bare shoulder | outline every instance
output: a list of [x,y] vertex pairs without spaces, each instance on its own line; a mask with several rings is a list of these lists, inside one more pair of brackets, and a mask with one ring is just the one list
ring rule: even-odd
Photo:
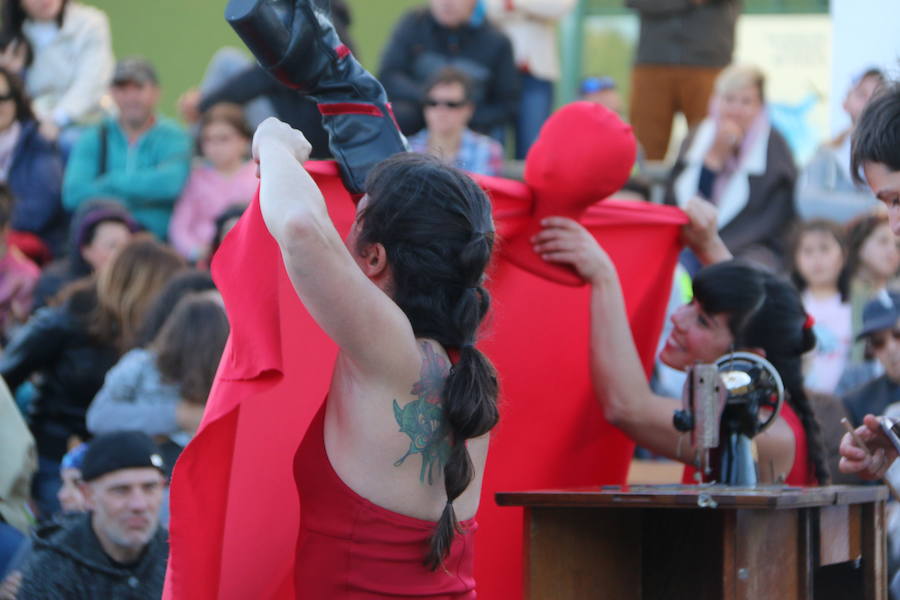
[[795,437],[793,431],[784,418],[779,416],[769,428],[755,438],[759,454],[759,469],[761,480],[767,482],[780,479],[785,479],[792,469],[796,451]]

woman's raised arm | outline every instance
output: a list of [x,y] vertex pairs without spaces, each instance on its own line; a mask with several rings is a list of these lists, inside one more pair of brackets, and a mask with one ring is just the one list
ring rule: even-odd
[[681,435],[674,428],[672,421],[674,411],[680,407],[680,402],[654,394],[648,384],[631,332],[618,276],[614,264],[590,233],[573,220],[559,217],[551,217],[543,221],[543,230],[534,237],[535,251],[546,260],[572,265],[591,287],[591,304],[590,367],[596,396],[608,421],[623,431],[638,444],[656,453],[687,462],[688,447],[684,447],[685,456],[679,456],[679,442]]
[[[389,296],[373,283],[350,253],[331,221],[322,194],[302,164],[309,156],[310,146],[302,133],[271,117],[259,126],[253,140],[253,157],[260,164],[260,208],[267,227],[279,245],[288,274],[298,295],[312,316],[357,368],[369,375],[394,374],[401,365],[419,364],[419,353],[409,321]],[[381,255],[367,258],[363,265],[373,269],[372,277],[390,276],[382,248]]]

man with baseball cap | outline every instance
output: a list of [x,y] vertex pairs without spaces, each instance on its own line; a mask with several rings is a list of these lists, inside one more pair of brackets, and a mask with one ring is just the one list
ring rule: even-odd
[[883,292],[866,304],[863,311],[863,321],[862,328],[857,337],[866,341],[869,350],[885,370],[883,374],[849,393],[844,399],[845,407],[855,427],[861,425],[866,414],[881,415],[889,405],[900,401],[900,294],[893,292]]
[[82,490],[90,511],[81,517],[50,524],[38,530],[33,541],[34,549],[23,569],[23,582],[17,599],[86,599],[107,598],[128,599],[161,598],[168,550],[165,532],[159,527],[159,513],[165,491],[164,464],[158,448],[146,434],[136,431],[120,431],[96,437],[90,442],[82,463]]
[[67,164],[63,185],[63,205],[71,212],[92,198],[113,198],[123,204],[140,224],[162,240],[166,238],[169,220],[176,200],[180,194],[189,174],[191,147],[188,135],[176,122],[158,115],[156,111],[160,96],[159,80],[155,69],[151,63],[139,56],[119,60],[114,70],[110,93],[118,109],[117,118],[107,117],[98,125],[85,131],[78,139]]
[[611,77],[605,76],[600,77],[596,76],[591,76],[582,80],[579,89],[579,98],[585,101],[594,102],[602,105],[617,113],[621,112],[622,104],[616,82]]

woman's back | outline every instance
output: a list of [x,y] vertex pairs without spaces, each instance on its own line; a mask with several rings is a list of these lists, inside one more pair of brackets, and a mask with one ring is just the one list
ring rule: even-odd
[[[489,307],[489,297],[482,284],[493,246],[493,225],[490,201],[472,179],[430,157],[403,153],[383,161],[370,173],[349,234],[342,241],[310,176],[300,166],[311,148],[303,137],[272,118],[258,128],[253,145],[261,172],[260,211],[270,233],[277,241],[295,292],[309,314],[340,349],[322,417],[308,433],[294,466],[302,502],[297,577],[302,590],[304,576],[344,597],[345,578],[368,571],[381,572],[381,544],[408,549],[396,564],[398,582],[413,581],[397,595],[428,596],[442,591],[448,565],[463,548],[459,565],[471,560],[472,547],[457,520],[475,515],[490,429],[497,423],[497,381],[492,365],[475,347],[478,328]],[[361,507],[376,517],[348,531],[346,525],[357,523]],[[418,519],[414,538],[403,538],[409,519]],[[333,550],[335,559],[309,571],[328,550]],[[468,584],[452,592],[456,597],[472,590]],[[363,591],[377,598],[387,592],[369,589]]]
[[454,503],[461,522],[440,569],[432,570],[425,563],[425,553],[447,500],[443,470],[449,450],[440,402],[440,388],[450,364],[441,348],[433,342],[422,341],[421,375],[404,386],[399,378],[396,385],[371,385],[355,379],[345,361],[339,358],[328,399],[313,422],[295,458],[294,469],[302,506],[295,575],[298,597],[382,598],[387,597],[474,598],[473,536],[477,526],[475,519],[488,443],[488,435],[471,441],[467,446],[476,472],[472,482]]
[[[325,447],[334,470],[350,488],[376,505],[404,515],[437,522],[446,503],[443,468],[450,451],[448,428],[443,412],[441,390],[451,363],[443,349],[433,341],[418,340],[421,357],[421,365],[411,364],[408,372],[389,384],[361,381],[354,377],[353,370],[340,356],[335,370],[324,419]],[[487,453],[488,439],[487,435],[468,441],[467,447],[475,469],[473,482],[454,503],[458,517],[465,520],[474,516],[478,506],[481,478]]]

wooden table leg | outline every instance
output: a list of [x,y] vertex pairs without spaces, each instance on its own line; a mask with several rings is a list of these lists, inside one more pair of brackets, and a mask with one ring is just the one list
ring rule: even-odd
[[864,582],[864,590],[863,599],[868,600],[888,600],[887,563],[885,501],[862,504],[862,563]]
[[800,521],[798,511],[788,510],[764,510],[740,509],[729,513],[733,518],[733,527],[729,527],[730,519],[726,517],[725,535],[733,534],[733,563],[723,565],[723,575],[725,579],[724,599],[729,600],[757,600],[761,598],[796,599],[801,598],[801,561],[799,543]]
[[641,511],[632,509],[600,511],[588,509],[526,508],[525,514],[527,535],[525,547],[526,558],[525,589],[527,598],[537,600],[600,599],[641,600]]

